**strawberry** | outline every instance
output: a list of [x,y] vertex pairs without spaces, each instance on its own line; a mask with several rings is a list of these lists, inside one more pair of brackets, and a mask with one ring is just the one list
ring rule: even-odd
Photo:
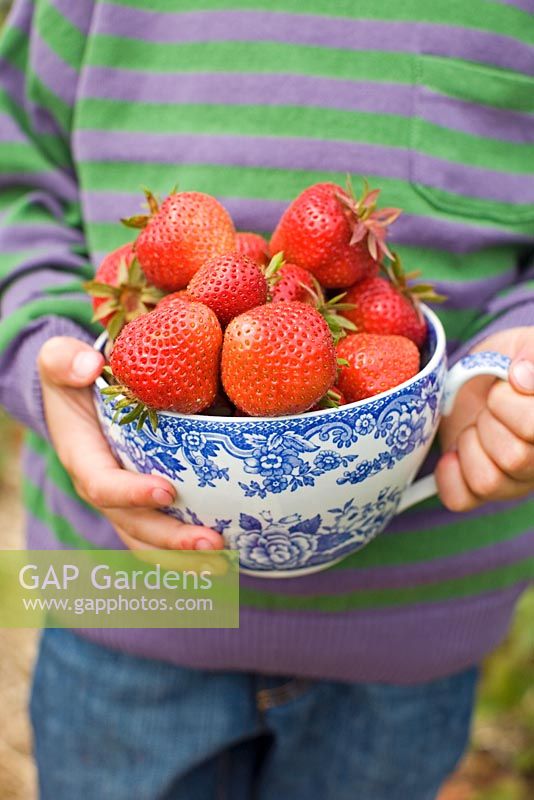
[[316,283],[311,273],[307,270],[295,264],[286,262],[281,265],[278,274],[278,278],[271,290],[271,297],[274,302],[288,302],[299,301],[314,306],[316,305]]
[[396,334],[409,338],[419,347],[423,346],[427,333],[427,324],[420,308],[419,301],[423,299],[438,302],[445,299],[435,293],[430,285],[409,285],[408,281],[417,276],[416,272],[405,275],[402,270],[399,257],[394,253],[392,264],[383,268],[388,277],[372,276],[361,281],[349,289],[344,299],[353,308],[339,312],[355,324],[357,331],[371,333]]
[[235,318],[227,327],[224,338],[221,367],[223,385],[230,400],[242,411],[251,416],[275,416],[297,414],[310,409],[328,390],[334,382],[337,372],[335,348],[327,324],[318,312],[305,303],[272,303],[257,307]]
[[119,411],[127,406],[133,406],[132,410],[122,417],[121,424],[137,419],[140,426],[148,416],[154,428],[157,423],[154,410],[168,410],[188,414],[199,412],[210,406],[217,395],[220,351],[222,343],[222,331],[213,311],[201,303],[176,300],[171,304],[136,319],[126,325],[115,342],[110,358],[111,373],[119,384],[102,391],[109,396],[126,395],[117,405]]
[[176,292],[171,293],[163,296],[161,300],[157,303],[157,308],[160,309],[167,306],[172,303],[176,300],[186,301],[190,301],[192,299],[185,288]]
[[154,195],[147,191],[146,195],[150,211],[150,215],[141,215],[121,220],[129,227],[142,228],[135,244],[136,253],[145,275],[157,287],[167,292],[172,292],[185,288],[198,269],[211,258],[235,250],[235,229],[230,216],[224,207],[212,196],[198,192],[172,192],[160,206]]
[[420,356],[416,345],[408,338],[396,335],[382,335],[371,333],[355,333],[347,336],[337,344],[337,355],[341,362],[337,385],[349,403],[376,395],[400,384],[417,374],[420,363]]
[[108,331],[111,339],[115,338],[124,323],[132,320],[136,317],[146,313],[154,307],[161,296],[161,292],[148,284],[135,256],[132,244],[128,243],[109,253],[103,260],[96,272],[93,280],[85,283],[84,288],[91,295],[94,313],[93,319],[99,321]]
[[366,182],[362,197],[357,199],[349,182],[346,191],[336,184],[330,183],[316,184],[308,188],[297,197],[285,211],[271,239],[271,252],[283,251],[287,260],[307,269],[327,288],[344,288],[367,276],[376,272],[383,253],[390,254],[385,241],[388,225],[395,221],[401,210],[392,208],[377,210],[376,205],[379,190],[369,191]]
[[329,327],[335,344],[346,334],[346,330],[355,330],[353,323],[337,312],[344,310],[349,310],[353,307],[341,302],[345,294],[338,295],[326,301],[322,287],[314,276],[308,271],[301,267],[284,261],[283,253],[279,252],[273,256],[265,270],[265,274],[269,288],[271,300],[275,302],[303,302],[315,308],[323,316]]
[[216,314],[222,326],[226,326],[233,318],[256,306],[264,304],[267,300],[268,289],[266,279],[260,267],[249,257],[235,253],[214,257],[200,268],[188,285],[187,292],[193,298],[209,306]]
[[236,249],[239,254],[245,255],[252,259],[260,266],[266,266],[269,261],[269,247],[268,243],[264,237],[258,234],[250,232],[238,232],[236,235]]
[[425,318],[417,307],[391,283],[385,278],[378,276],[374,276],[363,280],[347,291],[346,300],[354,306],[353,310],[340,312],[348,319],[354,323],[358,331],[379,334],[394,334],[404,336],[410,339],[420,348],[423,344],[426,337],[427,327]]

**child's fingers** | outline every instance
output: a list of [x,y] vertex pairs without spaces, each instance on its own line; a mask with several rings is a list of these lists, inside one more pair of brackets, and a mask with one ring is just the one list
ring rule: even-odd
[[534,482],[534,446],[516,435],[486,408],[479,415],[476,426],[482,447],[495,464],[507,475],[517,481]]
[[153,508],[159,508],[171,505],[175,498],[175,494],[170,484],[162,478],[131,473],[116,466],[96,471],[85,466],[74,469],[73,474],[77,490],[84,500],[90,504],[100,509],[136,507]]
[[481,502],[469,488],[464,478],[462,470],[457,452],[449,451],[442,456],[439,461],[435,471],[435,476],[438,488],[438,493],[443,504],[451,511],[457,512],[468,511],[477,507]]
[[493,415],[517,436],[530,444],[534,444],[534,398],[530,395],[523,395],[514,390],[511,385],[498,380],[488,393],[487,406]]
[[534,395],[534,332],[531,328],[529,339],[520,350],[513,362],[510,371],[510,380],[512,384],[519,392]]
[[175,498],[175,492],[169,481],[162,477],[132,473],[121,468],[115,459],[101,431],[94,412],[84,414],[79,402],[70,407],[68,403],[63,403],[61,407],[61,431],[58,437],[59,444],[58,451],[60,458],[72,477],[78,492],[86,502],[98,508],[125,507],[132,506],[154,508],[171,505]]
[[105,362],[103,356],[86,343],[71,337],[53,337],[45,342],[40,351],[38,359],[39,369],[42,379],[57,386],[82,387],[90,385],[100,373]]
[[161,476],[137,474],[121,469],[105,440],[96,416],[90,389],[73,389],[43,384],[43,397],[50,435],[55,444],[58,456],[69,473],[80,496],[88,503],[99,508],[117,507],[122,508],[130,506],[157,508],[170,505],[176,497],[171,483]]
[[485,502],[513,498],[528,493],[529,485],[513,480],[501,470],[484,449],[475,426],[469,426],[458,438],[456,451],[445,453],[440,460],[436,469],[436,479],[440,497],[445,506],[452,511],[470,511]]
[[509,499],[521,496],[527,493],[529,489],[528,484],[518,482],[506,475],[490,457],[483,447],[476,426],[471,426],[460,435],[457,444],[457,449],[460,466],[464,480],[470,492],[479,500],[484,502]]
[[220,534],[206,527],[182,524],[170,517],[156,511],[146,510],[139,510],[134,513],[128,509],[116,509],[106,514],[129,549],[151,548],[177,550],[219,550],[223,548],[223,539]]

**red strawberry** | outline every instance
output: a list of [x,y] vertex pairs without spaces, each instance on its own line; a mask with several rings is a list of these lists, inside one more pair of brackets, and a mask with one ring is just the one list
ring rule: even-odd
[[164,296],[162,298],[157,304],[157,308],[160,309],[167,306],[172,303],[176,300],[185,301],[189,301],[192,299],[185,288],[176,292],[171,293]]
[[347,336],[337,344],[337,358],[348,361],[348,365],[340,365],[337,385],[349,403],[376,395],[400,384],[417,374],[420,363],[419,351],[412,341],[403,336],[366,333],[355,333]]
[[[200,303],[175,301],[168,306],[154,311],[129,323],[117,338],[110,357],[110,363],[113,375],[117,382],[127,388],[126,400],[121,403],[122,407],[134,405],[133,409],[121,419],[121,423],[138,418],[142,423],[152,410],[169,410],[189,414],[196,413],[210,406],[217,394],[220,351],[222,343],[222,332],[218,321],[212,310]],[[113,386],[104,392],[110,395],[124,393],[120,386]]]
[[132,217],[122,221],[129,226],[143,228],[135,244],[136,253],[142,268],[148,279],[156,286],[168,292],[173,292],[185,287],[200,267],[211,258],[235,250],[236,245],[234,225],[226,209],[212,196],[197,192],[175,192],[169,195],[159,207],[153,194],[146,192],[151,214]]
[[275,416],[297,414],[310,409],[328,390],[334,382],[337,372],[335,349],[328,326],[316,310],[303,303],[271,303],[253,309],[232,320],[225,331],[221,367],[222,380],[226,392],[230,399],[239,409],[252,416]]
[[[85,284],[85,288],[92,296],[92,303],[96,319],[99,308],[110,299],[109,294],[96,295],[94,292],[99,290],[91,288],[93,284],[97,283],[105,284],[106,290],[110,287],[117,287],[118,283],[118,271],[123,262],[128,272],[131,265],[134,255],[133,247],[132,243],[127,243],[106,255],[97,269],[95,273],[94,281],[89,282]],[[111,312],[99,320],[105,328],[113,316],[113,312]]]
[[225,326],[235,317],[254,307],[266,303],[268,291],[266,279],[261,269],[252,259],[237,253],[233,253],[216,257],[200,268],[188,285],[187,292],[193,298],[209,306],[216,314],[221,324]]
[[353,308],[339,312],[355,324],[357,330],[361,332],[402,335],[410,339],[419,347],[423,346],[427,332],[427,323],[418,305],[421,299],[437,302],[445,299],[435,293],[430,285],[409,285],[408,281],[419,273],[404,274],[398,256],[394,254],[392,264],[383,268],[388,278],[373,276],[361,281],[349,289],[343,301]]
[[344,294],[326,300],[321,286],[315,277],[302,267],[284,261],[283,253],[280,252],[273,256],[265,270],[265,274],[270,291],[272,302],[303,302],[315,308],[323,316],[329,327],[335,344],[346,334],[346,330],[355,330],[354,324],[337,312],[352,308],[340,301],[344,298]]
[[358,331],[363,332],[381,334],[394,334],[404,336],[412,340],[418,347],[422,346],[426,337],[427,325],[424,317],[418,309],[386,279],[378,276],[374,276],[363,280],[348,291],[345,299],[349,303],[354,305],[354,309],[342,312],[345,317],[354,323]]
[[236,248],[237,252],[250,258],[260,266],[266,266],[269,261],[269,245],[265,238],[258,234],[250,232],[238,232],[236,235]]
[[349,286],[367,275],[375,273],[383,253],[389,254],[385,239],[387,228],[400,214],[400,210],[391,208],[378,211],[375,204],[380,190],[369,191],[366,183],[363,196],[357,200],[349,183],[347,192],[333,183],[320,183],[310,187],[300,194],[285,211],[271,239],[271,252],[283,251],[287,260],[309,270],[325,288],[341,288]]
[[96,272],[93,280],[84,284],[84,288],[92,297],[94,320],[98,320],[107,329],[112,339],[117,335],[124,323],[150,311],[157,303],[162,293],[148,284],[135,257],[132,243],[128,243],[109,253],[103,260]]
[[297,301],[316,306],[317,298],[316,284],[312,275],[309,271],[295,264],[284,262],[277,273],[279,277],[272,288],[271,293],[272,300],[276,302],[292,302]]

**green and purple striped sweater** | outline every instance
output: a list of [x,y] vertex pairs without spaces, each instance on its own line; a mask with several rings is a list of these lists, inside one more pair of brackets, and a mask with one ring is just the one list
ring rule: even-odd
[[[33,0],[17,0],[0,43],[0,275],[2,295],[0,330],[0,399],[7,409],[30,427],[23,483],[31,548],[121,546],[109,524],[79,499],[47,440],[35,363],[39,347],[50,335],[74,335],[91,341],[90,307],[81,287],[105,253],[130,237],[117,223],[117,217],[138,212],[142,184],[164,195],[174,184],[215,194],[230,211],[239,230],[271,231],[288,201],[311,182],[344,180],[345,174],[364,175],[383,190],[383,204],[405,209],[391,237],[410,268],[419,268],[449,299],[438,312],[446,327],[453,359],[491,332],[534,322],[534,0],[374,0]],[[519,595],[534,576],[533,500],[489,505],[468,514],[454,515],[433,499],[402,515],[367,548],[319,575],[273,582],[243,577],[239,630],[91,630],[83,635],[123,651],[203,668],[251,670],[349,680],[407,683],[433,679],[477,662],[502,639]]]

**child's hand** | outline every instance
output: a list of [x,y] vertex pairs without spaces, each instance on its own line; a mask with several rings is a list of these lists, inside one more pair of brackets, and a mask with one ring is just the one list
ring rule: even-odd
[[495,334],[477,346],[474,351],[491,350],[500,352],[513,358],[509,384],[490,377],[482,377],[472,380],[460,391],[452,414],[441,422],[440,435],[444,453],[437,466],[436,477],[440,497],[445,506],[454,511],[466,511],[488,501],[513,499],[526,495],[534,490],[534,327],[522,327]]
[[130,473],[120,468],[102,434],[93,403],[91,385],[102,370],[103,358],[89,346],[73,338],[56,337],[47,341],[40,351],[38,363],[42,386],[45,413],[51,440],[62,463],[72,479],[79,495],[108,518],[124,543],[131,549],[151,548],[168,549],[221,549],[224,543],[219,533],[205,527],[181,524],[170,517],[154,510],[170,505],[176,495],[172,485],[162,477]]

